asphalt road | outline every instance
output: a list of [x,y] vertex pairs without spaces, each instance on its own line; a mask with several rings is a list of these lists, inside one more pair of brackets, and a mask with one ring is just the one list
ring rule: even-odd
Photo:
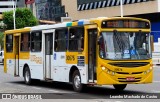
[[[159,93],[160,95],[160,66],[154,67],[154,78],[153,83],[149,84],[138,84],[128,85],[124,91],[120,92],[115,91],[113,87],[111,86],[100,86],[102,87],[97,86],[91,87],[87,87],[83,93],[78,93],[73,91],[72,85],[64,83],[60,83],[54,82],[53,83],[49,82],[36,81],[32,84],[34,85],[29,86],[25,84],[23,78],[17,77],[13,77],[12,75],[6,74],[3,71],[3,66],[1,63],[0,68],[0,93],[25,93],[25,94],[29,93],[33,93],[37,94],[44,93],[43,95],[48,95],[47,99],[48,98],[56,99],[56,102],[62,102],[66,101],[71,102],[78,102],[76,101],[83,102],[87,101],[92,102],[127,102],[131,101],[132,102],[134,101],[139,102],[146,101],[151,102],[149,101],[157,102],[160,100],[158,99],[151,100],[145,99],[110,99],[109,97],[113,96],[126,95],[133,95],[149,93]],[[10,102],[11,101],[5,100],[2,101]],[[44,100],[47,101],[47,102],[52,100]],[[67,99],[73,99],[71,100],[65,100]],[[43,101],[41,100],[37,101],[39,102]],[[16,102],[18,101],[20,100],[16,100]],[[35,100],[32,101],[35,102]],[[27,99],[26,102],[28,101]]]

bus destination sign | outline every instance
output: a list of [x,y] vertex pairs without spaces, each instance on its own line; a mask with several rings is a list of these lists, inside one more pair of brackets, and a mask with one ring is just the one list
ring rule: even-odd
[[150,26],[149,22],[134,20],[109,20],[107,21],[102,21],[102,26],[100,27],[105,28],[150,28]]

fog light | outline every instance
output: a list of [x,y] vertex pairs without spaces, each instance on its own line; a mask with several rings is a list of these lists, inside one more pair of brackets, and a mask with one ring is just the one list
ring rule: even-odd
[[112,72],[112,75],[115,75],[115,72]]

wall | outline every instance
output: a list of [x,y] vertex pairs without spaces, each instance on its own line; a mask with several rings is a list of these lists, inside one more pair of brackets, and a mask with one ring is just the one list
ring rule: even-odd
[[[101,17],[105,16],[109,17],[116,16],[120,16],[120,6],[107,7],[103,8],[93,9],[91,10],[77,11],[77,0],[62,0],[62,5],[65,5],[65,11],[68,12],[69,16],[72,17],[73,20],[83,19],[90,18]],[[141,14],[149,13],[158,12],[158,1],[156,0],[152,1],[144,2],[140,3],[128,4],[123,6],[124,8],[124,15],[128,15]]]

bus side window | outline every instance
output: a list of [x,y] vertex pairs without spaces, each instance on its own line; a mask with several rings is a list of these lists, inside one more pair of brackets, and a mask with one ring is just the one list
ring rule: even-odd
[[13,34],[8,34],[10,35],[6,35],[6,52],[12,52],[13,50]]
[[42,44],[42,32],[40,31],[36,31],[38,32],[32,32],[31,35],[31,51],[34,52],[40,52],[42,47],[41,48]]
[[67,40],[68,42],[67,38],[68,34],[68,29],[66,28],[61,29],[63,28],[59,29],[56,29],[55,34],[54,48],[55,51],[59,52],[63,51],[61,52],[65,52],[67,49]]
[[69,39],[69,51],[83,51],[84,47],[84,27],[72,27],[74,28],[70,28]]
[[21,49],[20,47],[21,51],[29,51],[30,45],[30,33],[22,33],[21,36]]

